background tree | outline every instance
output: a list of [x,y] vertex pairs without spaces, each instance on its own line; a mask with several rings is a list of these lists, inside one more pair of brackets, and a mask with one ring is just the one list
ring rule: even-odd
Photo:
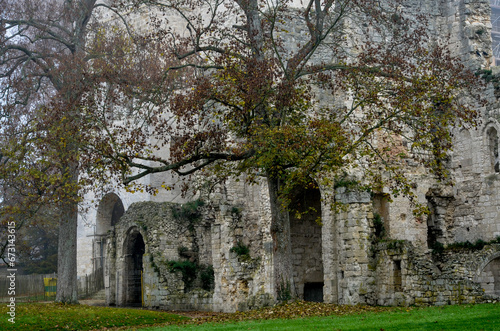
[[[82,90],[84,48],[86,31],[95,1],[52,1],[40,3],[33,1],[3,1],[1,10],[2,18],[3,38],[0,45],[1,84],[4,101],[2,105],[8,126],[3,128],[4,154],[10,157],[6,164],[19,175],[18,180],[27,183],[34,181],[41,186],[24,190],[30,196],[43,196],[51,201],[61,213],[59,224],[58,284],[56,302],[77,302],[76,271],[76,240],[78,189],[78,170],[79,114],[78,105]],[[4,176],[12,176],[12,172]]]
[[[33,215],[41,209],[59,212],[58,278],[56,302],[77,302],[76,240],[78,204],[86,190],[98,187],[107,177],[105,165],[88,156],[94,153],[96,146],[88,144],[87,134],[96,133],[96,124],[91,121],[99,119],[100,114],[90,114],[97,109],[87,102],[88,97],[105,90],[108,79],[134,86],[136,78],[144,78],[140,74],[131,75],[133,69],[137,74],[150,58],[142,56],[138,41],[145,43],[127,23],[129,16],[121,15],[116,1],[98,2],[94,0],[64,1],[0,0],[0,110],[2,125],[0,132],[0,153],[1,159],[0,180],[9,193],[16,190],[16,199],[2,207],[2,223],[15,218],[17,226],[21,226],[20,217],[33,225]],[[122,57],[127,59],[128,67],[121,67]],[[119,107],[120,98],[112,100]]]
[[20,267],[24,273],[54,273],[57,269],[58,225],[56,220],[58,219],[57,210],[54,204],[49,201],[45,196],[34,194],[32,190],[26,188],[25,184],[19,180],[20,173],[14,169],[9,169],[12,161],[7,167],[5,163],[0,172],[2,187],[0,191],[0,257],[5,264],[9,265],[11,261],[8,248],[11,241],[8,236],[11,232],[9,230],[9,224],[15,223],[15,232],[16,267]]
[[[271,201],[276,287],[283,282],[293,284],[288,210],[294,189],[316,183],[333,191],[335,179],[354,169],[363,175],[363,188],[380,190],[387,185],[395,195],[403,193],[416,202],[411,183],[405,175],[407,161],[412,160],[426,167],[439,179],[446,178],[446,154],[451,146],[450,128],[455,125],[474,125],[477,114],[472,106],[475,97],[472,93],[480,85],[477,80],[446,47],[447,40],[438,40],[429,31],[429,24],[421,14],[404,12],[404,1],[348,0],[308,1],[297,8],[289,1],[236,0],[232,1],[207,0],[153,1],[146,0],[133,3],[138,7],[145,5],[156,8],[159,12],[152,12],[151,40],[161,41],[159,53],[170,65],[157,82],[150,81],[147,88],[128,90],[126,85],[115,85],[114,95],[130,96],[139,117],[129,116],[124,123],[99,123],[109,135],[106,139],[93,134],[93,144],[106,152],[99,155],[120,172],[126,184],[150,174],[169,171],[182,175],[205,171],[222,176],[245,174],[250,182],[265,177]],[[91,105],[103,104],[95,101],[95,94]]]

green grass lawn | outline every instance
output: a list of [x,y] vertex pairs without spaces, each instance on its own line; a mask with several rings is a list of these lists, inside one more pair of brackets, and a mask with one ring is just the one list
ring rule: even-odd
[[2,303],[0,323],[0,330],[106,330],[110,329],[141,330],[276,330],[436,330],[500,330],[500,303],[456,306],[418,308],[355,306],[347,306],[302,302],[294,302],[284,305],[280,305],[247,312],[228,313],[192,319],[164,312],[135,309],[100,307],[94,307],[83,305],[63,305],[51,303],[20,303],[16,305],[16,323],[12,324],[8,320],[6,305]]
[[207,323],[199,325],[191,325],[148,328],[141,330],[177,330],[181,329],[188,330],[297,330],[406,330],[500,330],[500,304],[482,304],[478,305],[451,306],[420,308],[394,308],[388,311],[374,312],[357,312],[331,316],[270,320],[216,323]]
[[20,303],[16,305],[15,325],[8,321],[10,317],[7,313],[7,308],[6,304],[2,303],[0,322],[0,330],[89,330],[100,329],[123,326],[144,326],[165,323],[178,323],[188,318],[163,312],[151,311],[139,309],[114,308],[102,307],[95,307],[83,305],[66,305],[51,303]]

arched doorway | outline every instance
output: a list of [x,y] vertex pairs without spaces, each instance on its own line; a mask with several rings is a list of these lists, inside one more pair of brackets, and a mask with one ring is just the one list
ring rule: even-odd
[[500,298],[500,254],[496,258],[492,259],[482,270],[476,280],[481,284],[481,286],[484,290],[484,294],[488,296]]
[[134,227],[129,232],[124,244],[124,275],[123,279],[124,285],[124,304],[128,306],[142,306],[142,282],[143,260],[143,256],[145,252],[145,244],[142,236],[138,229]]
[[322,256],[322,228],[318,223],[321,217],[321,197],[320,190],[311,183],[311,187],[298,189],[292,202],[293,209],[290,213],[290,227],[292,251],[292,258],[295,287],[299,298],[308,301],[323,302],[324,274]]

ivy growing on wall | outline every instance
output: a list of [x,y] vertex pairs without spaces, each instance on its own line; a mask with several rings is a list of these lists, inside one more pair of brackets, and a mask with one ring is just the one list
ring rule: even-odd
[[494,239],[490,241],[486,241],[479,239],[472,243],[469,241],[461,242],[457,242],[446,245],[446,246],[441,243],[437,242],[432,247],[433,251],[431,252],[435,255],[439,255],[442,254],[446,251],[472,250],[482,250],[486,245],[495,244],[500,244],[500,235]]
[[204,267],[200,267],[200,277],[202,289],[209,291],[213,290],[215,282],[214,271],[212,264]]
[[374,214],[373,222],[376,240],[377,239],[379,240],[385,236],[385,230],[383,220],[380,214],[376,213],[377,214]]
[[185,285],[185,292],[187,292],[193,288],[196,280],[199,279],[201,284],[201,288],[207,291],[213,290],[215,281],[213,265],[208,265],[204,266],[190,261],[177,261],[171,260],[166,263],[168,268],[171,273],[181,272],[182,276],[182,280]]

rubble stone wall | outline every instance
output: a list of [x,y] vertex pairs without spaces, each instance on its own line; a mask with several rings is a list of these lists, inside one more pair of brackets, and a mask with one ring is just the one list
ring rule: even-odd
[[[474,303],[484,302],[486,300],[480,278],[484,277],[484,270],[494,256],[498,256],[500,251],[500,244],[487,245],[481,250],[471,250],[447,251],[438,256],[434,256],[430,253],[424,253],[407,241],[387,241],[379,243],[376,247],[376,256],[377,284],[376,288],[377,304],[382,305],[440,305]],[[399,275],[397,269],[399,263]]]

